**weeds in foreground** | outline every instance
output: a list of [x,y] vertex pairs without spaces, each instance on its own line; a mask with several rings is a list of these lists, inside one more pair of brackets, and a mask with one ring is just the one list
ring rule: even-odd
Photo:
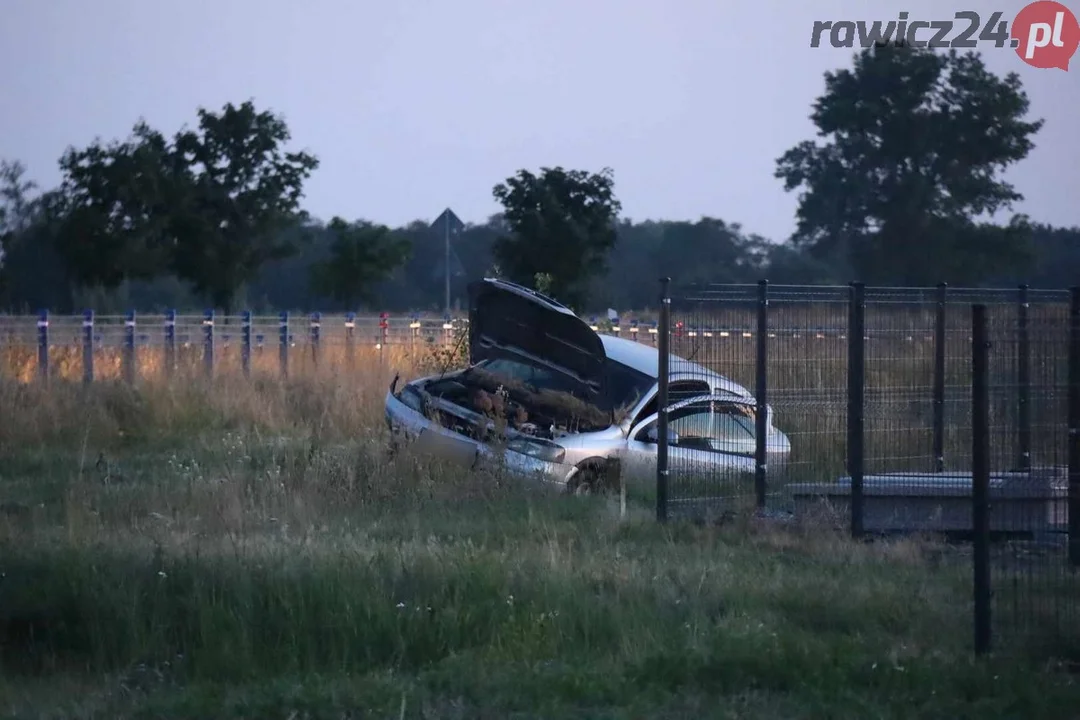
[[970,657],[970,566],[947,547],[927,538],[857,544],[810,520],[780,524],[743,515],[720,526],[656,525],[649,509],[631,506],[625,518],[608,498],[565,498],[505,477],[496,467],[472,474],[411,453],[387,457],[381,414],[382,388],[312,374],[284,382],[222,378],[212,383],[31,387],[0,384],[0,645],[0,712],[22,717],[291,717],[550,717],[1071,717],[1078,694],[1072,679],[1020,654],[977,662]]

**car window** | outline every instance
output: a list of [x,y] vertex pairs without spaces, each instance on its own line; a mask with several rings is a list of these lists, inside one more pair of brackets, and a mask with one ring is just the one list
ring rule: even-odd
[[608,379],[607,377],[614,408],[631,408],[645,396],[655,385],[655,379],[609,358],[607,363]]
[[[560,374],[525,363],[503,358],[487,360],[480,366],[487,372],[522,383],[537,390],[564,390],[567,382]],[[607,377],[614,408],[633,406],[656,385],[654,379],[627,366],[609,359],[607,366]]]
[[492,359],[482,365],[483,369],[489,373],[521,383],[537,390],[560,390],[565,383],[560,374],[528,364],[506,359]]
[[[752,454],[756,450],[754,408],[744,405],[712,401],[679,409],[671,414],[668,424],[670,430],[679,436],[675,447],[725,453]],[[640,441],[650,442],[647,438],[649,430],[656,427],[656,420],[652,420],[635,438]]]
[[673,404],[689,398],[711,394],[711,388],[708,382],[699,380],[685,380],[670,383],[669,388],[669,403]]

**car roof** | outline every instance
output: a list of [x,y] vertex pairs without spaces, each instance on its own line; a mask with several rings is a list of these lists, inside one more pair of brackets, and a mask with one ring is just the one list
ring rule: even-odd
[[[606,355],[611,359],[655,379],[659,377],[659,352],[655,347],[633,340],[600,334]],[[751,395],[747,389],[731,380],[698,364],[675,355],[669,355],[669,369],[675,374],[701,378],[707,380],[724,390],[740,395],[747,396]]]

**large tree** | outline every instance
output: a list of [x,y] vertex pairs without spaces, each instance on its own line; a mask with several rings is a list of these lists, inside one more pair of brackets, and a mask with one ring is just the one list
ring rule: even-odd
[[55,238],[56,247],[72,282],[82,287],[97,286],[112,290],[128,279],[150,279],[165,273],[173,238],[171,223],[175,204],[179,196],[170,145],[162,134],[140,121],[126,140],[105,144],[99,140],[82,149],[69,148],[61,158],[62,184],[52,195],[53,212],[62,220]]
[[1030,105],[1017,74],[999,78],[988,71],[978,55],[881,45],[857,54],[853,68],[825,74],[825,93],[815,102],[811,117],[823,142],[808,140],[792,148],[777,160],[776,176],[784,180],[786,190],[800,190],[795,245],[836,266],[846,266],[857,279],[873,283],[929,284],[941,281],[975,283],[1026,260],[1028,228],[1025,216],[1015,216],[1002,228],[988,219],[1023,197],[999,176],[1003,170],[1026,156],[1043,121],[1025,119]]
[[284,231],[305,218],[299,206],[304,182],[318,166],[317,157],[302,151],[291,152],[284,149],[291,136],[284,119],[268,111],[258,111],[250,100],[240,105],[226,104],[219,113],[199,108],[197,129],[178,132],[173,145],[173,167],[183,174],[182,191],[171,212],[175,244],[171,257],[171,267],[177,276],[190,282],[217,307],[230,311],[237,290],[252,279],[265,262],[287,256],[296,249]]
[[662,229],[660,242],[653,253],[651,267],[654,275],[670,277],[675,285],[739,282],[759,271],[759,254],[766,243],[761,237],[744,235],[740,225],[704,216],[696,222],[666,222]]
[[326,228],[332,237],[328,259],[316,263],[312,268],[312,281],[317,291],[351,309],[355,309],[357,302],[373,302],[375,298],[375,289],[392,271],[400,266],[408,259],[411,249],[408,240],[384,226],[364,221],[350,223],[339,217],[334,217]]
[[25,231],[32,221],[33,201],[32,195],[37,187],[33,182],[25,179],[26,167],[19,161],[0,160],[0,301],[6,301],[9,294],[10,282],[7,259],[19,241],[24,239]]
[[614,194],[613,172],[608,168],[596,173],[556,168],[542,168],[538,176],[524,169],[493,188],[493,196],[503,207],[503,219],[511,232],[495,240],[493,253],[501,271],[514,281],[531,287],[543,276],[548,292],[568,305],[580,307],[587,299],[589,280],[605,271],[607,255],[616,243],[616,218],[622,207]]
[[26,168],[21,162],[0,159],[0,233],[17,232],[25,228],[30,223],[37,184],[25,178]]
[[2,275],[4,264],[4,257],[11,245],[30,222],[32,203],[32,194],[36,188],[34,182],[24,179],[26,168],[20,161],[0,160],[0,283],[2,283]]

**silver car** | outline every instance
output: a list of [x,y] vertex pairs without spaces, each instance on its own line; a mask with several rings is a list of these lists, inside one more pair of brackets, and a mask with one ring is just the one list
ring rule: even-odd
[[[503,280],[487,279],[469,285],[469,367],[418,379],[399,387],[395,378],[386,397],[385,414],[396,444],[405,438],[443,456],[471,465],[492,459],[523,475],[535,475],[577,494],[614,489],[626,478],[656,476],[659,354],[654,347],[626,339],[598,334],[563,304],[527,288]],[[752,475],[755,467],[755,399],[746,388],[697,364],[670,355],[669,372],[669,457],[673,468],[711,477],[719,474]],[[767,409],[767,450],[770,472],[784,464],[790,452],[790,441],[773,423],[772,408]]]

